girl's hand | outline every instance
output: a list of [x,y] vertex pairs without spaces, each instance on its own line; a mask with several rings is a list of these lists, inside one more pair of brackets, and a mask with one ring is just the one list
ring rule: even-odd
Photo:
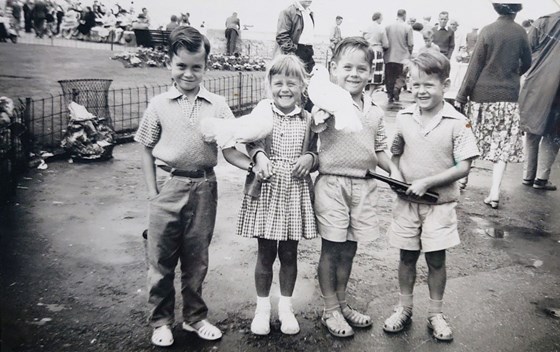
[[427,179],[418,179],[420,180],[413,181],[409,188],[406,191],[406,195],[410,195],[411,194],[415,195],[419,197],[423,196],[427,191],[429,188],[429,183],[425,180]]
[[318,125],[325,122],[328,118],[330,118],[332,115],[326,111],[318,108],[317,106],[313,106],[312,111],[312,115],[315,125]]
[[302,178],[308,175],[310,172],[313,165],[313,157],[312,155],[307,153],[299,157],[295,164],[292,172],[292,176],[298,178]]
[[273,174],[273,170],[272,164],[269,159],[264,152],[258,152],[255,158],[257,162],[253,168],[253,171],[256,175],[258,180],[263,181],[268,181]]

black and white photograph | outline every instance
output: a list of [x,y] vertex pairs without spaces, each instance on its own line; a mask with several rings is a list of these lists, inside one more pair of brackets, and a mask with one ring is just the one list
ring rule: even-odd
[[0,0],[0,352],[146,352],[150,351],[227,352],[333,351],[516,352],[560,352],[560,107],[560,0],[423,0],[365,1],[289,0],[267,1],[235,0]]

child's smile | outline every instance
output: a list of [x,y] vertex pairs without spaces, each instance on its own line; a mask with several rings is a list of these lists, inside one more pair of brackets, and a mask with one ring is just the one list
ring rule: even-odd
[[414,66],[411,71],[412,94],[415,101],[422,111],[424,113],[428,113],[437,112],[442,103],[444,98],[444,94],[447,89],[449,84],[448,80],[442,82],[436,74],[429,75],[423,72],[421,72]]
[[290,113],[301,100],[302,89],[303,83],[298,78],[281,74],[272,75],[270,82],[271,86],[272,97],[278,109],[279,109],[284,113]]

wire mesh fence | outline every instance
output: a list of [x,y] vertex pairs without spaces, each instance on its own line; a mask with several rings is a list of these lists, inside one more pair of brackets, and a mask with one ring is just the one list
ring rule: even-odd
[[[16,107],[11,127],[0,127],[0,154],[1,178],[13,186],[14,182],[23,171],[28,163],[30,152],[50,151],[56,154],[62,152],[60,145],[65,133],[69,120],[68,103],[74,101],[83,105],[96,116],[110,118],[110,122],[120,141],[129,140],[138,127],[141,118],[151,98],[170,89],[170,84],[114,89],[108,89],[108,85],[94,87],[84,83],[93,83],[83,79],[82,82],[72,82],[69,89],[64,89],[63,93],[37,98],[18,98],[14,100]],[[264,74],[256,72],[241,72],[233,75],[227,75],[205,79],[204,86],[211,92],[223,96],[236,116],[248,113],[263,97],[263,88]],[[17,134],[13,132],[16,125]],[[13,166],[3,167],[8,164]]]

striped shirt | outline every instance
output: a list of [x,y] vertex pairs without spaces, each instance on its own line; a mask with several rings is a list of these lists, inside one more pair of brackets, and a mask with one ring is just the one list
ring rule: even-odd
[[[423,127],[420,121],[420,112],[418,106],[414,104],[398,113],[396,120],[396,133],[391,148],[391,153],[400,157],[399,167],[406,182],[410,183],[413,181],[440,173],[452,167],[461,161],[474,158],[480,155],[475,138],[468,119],[448,103],[444,103],[442,110],[432,118],[429,124]],[[433,188],[432,190],[439,193],[439,199],[437,204],[452,202],[458,200],[460,192],[457,182]]]
[[224,118],[235,118],[224,98],[210,92],[201,86],[199,92],[193,102],[189,102],[185,96],[174,86],[166,92],[152,98],[144,114],[134,140],[149,148],[153,148],[152,155],[157,159],[155,164],[163,164],[181,170],[194,170],[210,168],[217,165],[217,145],[213,143],[204,142],[200,126],[200,120],[206,117]]

